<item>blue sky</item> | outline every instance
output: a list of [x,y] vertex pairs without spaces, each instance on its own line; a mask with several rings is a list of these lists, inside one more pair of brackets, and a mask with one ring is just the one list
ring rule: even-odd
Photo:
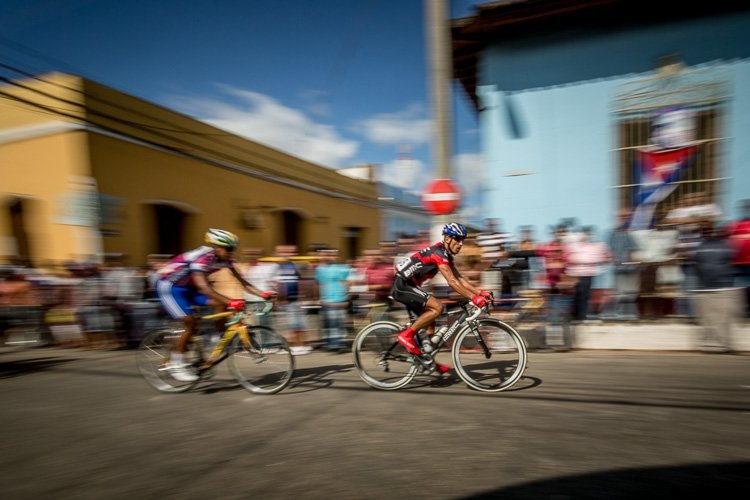
[[[55,69],[81,75],[327,167],[340,168],[365,163],[382,164],[383,175],[396,184],[417,192],[433,177],[432,141],[423,0],[214,0],[210,1],[176,0],[3,0],[0,4],[0,62],[35,74]],[[477,119],[461,89],[454,83],[453,114],[454,176],[468,193],[474,191],[480,184]],[[448,3],[451,18],[473,14],[473,0],[453,0]],[[396,154],[401,144],[411,151],[412,161],[398,163]],[[18,77],[2,69],[3,76]]]

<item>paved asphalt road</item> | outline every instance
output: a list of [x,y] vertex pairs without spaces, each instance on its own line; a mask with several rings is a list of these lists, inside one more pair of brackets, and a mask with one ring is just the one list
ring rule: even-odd
[[583,351],[562,353],[531,353],[525,379],[511,392],[492,394],[476,393],[457,381],[436,387],[427,377],[396,393],[367,388],[358,377],[349,354],[316,353],[298,358],[298,372],[290,387],[275,396],[256,396],[234,385],[224,367],[215,379],[191,393],[172,395],[157,393],[138,376],[133,351],[40,348],[27,350],[0,349],[0,450],[0,499],[48,499],[363,498],[678,498],[695,494],[721,498],[750,498],[750,356],[677,353]]

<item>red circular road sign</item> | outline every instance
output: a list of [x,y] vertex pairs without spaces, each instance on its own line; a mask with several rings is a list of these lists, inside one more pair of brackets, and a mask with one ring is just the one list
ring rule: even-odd
[[437,215],[445,215],[453,213],[459,205],[461,196],[458,187],[449,179],[436,179],[429,183],[422,194],[421,199],[424,208],[431,213]]

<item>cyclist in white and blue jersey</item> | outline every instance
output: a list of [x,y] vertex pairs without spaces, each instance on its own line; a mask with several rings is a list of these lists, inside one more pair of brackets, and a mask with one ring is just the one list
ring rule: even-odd
[[[269,300],[275,296],[275,292],[259,290],[244,279],[237,270],[231,257],[239,242],[239,238],[231,232],[219,229],[209,229],[205,235],[205,245],[176,256],[158,271],[156,291],[161,304],[172,318],[181,320],[186,328],[178,340],[167,367],[175,379],[188,382],[196,379],[198,376],[185,370],[184,355],[189,340],[196,331],[198,319],[193,312],[193,306],[214,306],[217,310],[228,309],[238,310],[244,308],[244,300],[228,298],[215,290],[208,281],[207,276],[222,269],[229,269],[235,278],[240,282],[247,292]],[[223,330],[223,322],[218,322],[217,329]]]

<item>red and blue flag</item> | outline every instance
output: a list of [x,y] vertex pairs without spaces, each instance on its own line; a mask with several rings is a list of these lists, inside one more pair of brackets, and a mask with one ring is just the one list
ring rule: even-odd
[[634,168],[634,179],[639,188],[634,195],[633,205],[635,208],[630,226],[631,229],[646,229],[653,226],[653,217],[656,206],[674,191],[689,165],[697,149],[695,145],[668,149],[638,150],[636,154]]

